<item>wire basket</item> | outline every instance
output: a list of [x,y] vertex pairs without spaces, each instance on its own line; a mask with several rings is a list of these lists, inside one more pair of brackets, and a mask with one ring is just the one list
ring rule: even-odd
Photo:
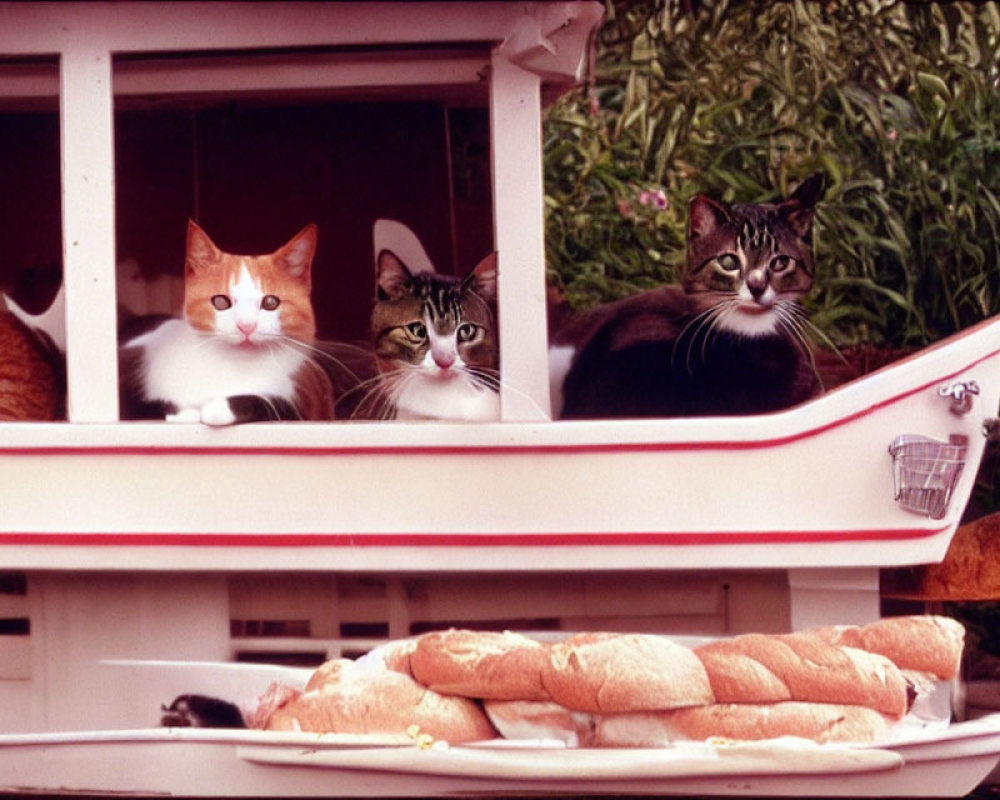
[[954,435],[945,443],[921,435],[901,435],[892,441],[889,448],[893,463],[894,499],[904,509],[936,519],[942,519],[946,514],[953,490],[961,475],[964,466],[968,440],[966,436]]

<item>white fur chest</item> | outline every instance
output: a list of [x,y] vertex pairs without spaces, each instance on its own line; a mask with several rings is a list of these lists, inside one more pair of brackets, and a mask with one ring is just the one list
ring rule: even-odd
[[136,339],[131,344],[145,348],[145,368],[143,374],[143,387],[147,399],[168,401],[179,408],[198,407],[215,398],[243,395],[258,395],[292,399],[295,391],[294,376],[305,360],[305,356],[284,345],[249,347],[238,347],[196,333],[182,319],[168,321],[153,331]]
[[500,407],[499,394],[487,388],[482,388],[458,376],[445,380],[422,376],[417,380],[409,380],[392,399],[397,412],[396,418],[402,420],[439,419],[466,421],[495,421],[500,419]]

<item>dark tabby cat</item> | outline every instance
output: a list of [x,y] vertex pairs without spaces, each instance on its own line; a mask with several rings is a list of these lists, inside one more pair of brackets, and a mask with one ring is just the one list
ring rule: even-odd
[[392,251],[383,250],[377,258],[377,295],[371,318],[371,333],[379,376],[360,408],[359,415],[379,418],[487,421],[499,419],[499,381],[497,336],[495,320],[496,254],[487,257],[462,279],[428,271],[413,273]]
[[800,300],[812,287],[814,268],[810,238],[814,207],[823,191],[823,176],[815,176],[803,182],[789,198],[773,203],[727,205],[699,195],[690,202],[686,260],[681,286],[665,286],[607,305],[568,327],[551,350],[555,402],[558,407],[559,371],[566,370],[562,388],[562,418],[756,414],[787,408],[815,395],[820,388],[803,328],[807,324]]
[[242,256],[223,253],[193,221],[188,228],[183,319],[159,318],[148,332],[126,339],[120,353],[122,418],[129,419],[158,419],[219,425],[277,419],[327,420],[333,418],[333,393],[328,375],[312,359],[315,322],[311,298],[311,267],[317,240],[316,226],[310,225],[271,255]]
[[176,697],[169,706],[161,705],[161,725],[166,727],[246,728],[246,724],[239,708],[230,702],[198,694],[186,694]]

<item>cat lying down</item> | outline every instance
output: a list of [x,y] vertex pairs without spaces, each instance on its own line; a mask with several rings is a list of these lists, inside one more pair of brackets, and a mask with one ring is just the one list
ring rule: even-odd
[[811,236],[814,207],[823,192],[823,176],[815,176],[804,181],[788,198],[774,203],[724,204],[699,194],[690,203],[686,257],[681,283],[643,292],[570,320],[555,336],[550,350],[554,416],[565,418],[639,417],[758,414],[788,408],[814,396],[821,388],[804,328],[808,324],[800,301],[812,287],[814,270]]
[[316,326],[311,298],[311,267],[317,242],[317,226],[309,225],[274,253],[254,257],[222,252],[193,220],[188,226],[183,317],[151,319],[146,331],[126,338],[120,349],[120,402],[122,419],[161,419],[217,425],[269,420],[331,420],[334,415],[333,387],[328,376],[312,357]]

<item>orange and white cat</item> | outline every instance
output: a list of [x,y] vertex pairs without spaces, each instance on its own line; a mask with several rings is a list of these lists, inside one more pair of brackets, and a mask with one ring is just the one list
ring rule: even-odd
[[316,327],[311,297],[311,268],[317,241],[316,225],[309,225],[274,253],[256,256],[234,255],[221,251],[193,220],[188,226],[184,292],[183,318],[156,319],[152,328],[123,342],[120,354],[120,394],[122,419],[165,419],[172,422],[198,422],[215,426],[266,420],[328,420],[334,418],[333,390],[327,374],[311,358]]
[[61,418],[64,413],[64,365],[61,354],[44,334],[26,324],[13,312],[8,310],[4,299],[0,296],[0,421],[46,421]]

